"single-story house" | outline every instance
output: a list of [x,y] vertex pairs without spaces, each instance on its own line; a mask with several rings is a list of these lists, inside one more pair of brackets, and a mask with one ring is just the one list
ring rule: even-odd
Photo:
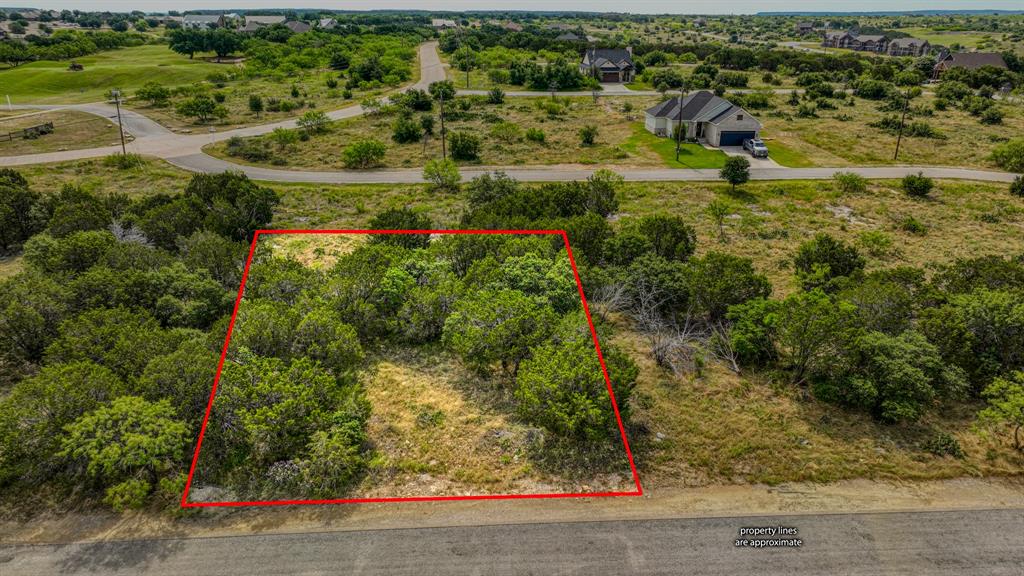
[[246,27],[252,26],[257,27],[268,26],[276,24],[283,24],[285,21],[285,16],[281,15],[254,15],[248,16],[245,16]]
[[601,82],[630,82],[634,79],[635,71],[633,60],[632,48],[628,47],[624,49],[600,49],[590,48],[584,54],[579,68],[581,73],[596,78]]
[[926,55],[930,52],[931,46],[928,41],[910,37],[897,38],[890,41],[888,48],[888,54],[892,56],[907,56],[918,57]]
[[293,32],[297,34],[307,32],[312,28],[310,24],[302,21],[289,21],[284,24],[288,28]]
[[220,27],[224,27],[225,20],[223,15],[193,14],[187,14],[183,16],[182,24],[182,28],[189,29],[206,30]]
[[944,53],[940,55],[934,68],[934,75],[937,79],[944,72],[950,69],[959,67],[974,70],[987,66],[1003,69],[1008,69],[1001,53],[963,52],[956,53]]
[[318,22],[318,27],[322,29],[333,29],[337,27],[337,23],[336,19],[332,18],[321,18]]
[[458,27],[457,23],[453,20],[449,19],[443,19],[435,18],[431,20],[431,25],[434,29],[439,30],[443,30],[454,29]]
[[709,91],[703,90],[688,95],[684,98],[677,96],[666,100],[645,111],[645,128],[656,135],[671,137],[675,132],[677,124],[681,121],[686,129],[685,138],[705,142],[712,146],[741,146],[745,139],[758,138],[762,126],[760,122],[743,109]]

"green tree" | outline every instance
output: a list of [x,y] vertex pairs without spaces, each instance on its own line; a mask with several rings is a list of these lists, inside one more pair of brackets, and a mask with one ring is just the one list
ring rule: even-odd
[[342,153],[342,159],[346,168],[353,169],[369,169],[382,166],[387,149],[386,145],[378,140],[370,138],[356,141],[346,146]]
[[227,109],[219,105],[210,97],[202,94],[198,94],[178,104],[176,109],[177,113],[184,116],[196,118],[199,123],[206,123],[216,118],[220,119],[227,116]]
[[[374,216],[370,222],[370,230],[429,230],[434,228],[434,224],[427,215],[407,207],[388,209]],[[430,241],[429,234],[379,234],[371,237],[371,243],[382,243],[400,246],[411,249],[428,247]]]
[[819,289],[807,292],[800,292],[787,297],[782,303],[773,321],[777,331],[777,342],[783,359],[792,372],[794,383],[804,383],[812,373],[826,372],[839,353],[842,345],[847,339],[855,312],[853,305],[843,301],[834,301]]
[[141,99],[149,101],[151,106],[165,106],[171,95],[170,90],[158,82],[150,81],[136,92],[136,96]]
[[169,48],[173,51],[180,54],[187,54],[191,60],[196,52],[201,52],[206,50],[206,39],[202,32],[190,29],[180,28],[179,29],[171,30],[169,36]]
[[327,130],[329,119],[325,113],[321,111],[312,110],[304,113],[295,123],[308,134],[316,134],[321,133]]
[[731,184],[733,191],[735,191],[736,186],[746,183],[750,178],[750,163],[745,157],[739,156],[731,156],[726,159],[723,167],[720,171],[720,177],[724,180]]
[[22,362],[38,363],[42,360],[44,349],[58,336],[57,328],[67,315],[71,294],[67,287],[41,273],[30,270],[0,282],[0,357],[12,362],[12,366]]
[[771,293],[771,284],[764,275],[757,274],[750,259],[718,252],[711,252],[702,257],[691,260],[688,264],[688,274],[692,303],[697,313],[713,321],[724,319],[730,307],[757,298],[767,298]]
[[277,193],[269,187],[260,186],[240,172],[224,172],[219,174],[197,174],[192,177],[185,189],[184,194],[187,198],[197,200],[203,211],[202,228],[235,240],[249,240],[255,230],[266,227],[273,219],[273,211],[280,199]]
[[813,239],[801,244],[794,259],[794,266],[801,285],[805,290],[820,288],[829,291],[834,289],[836,280],[856,275],[863,271],[866,262],[855,248],[842,242],[825,233],[818,233]]
[[432,159],[427,162],[423,170],[423,178],[430,184],[430,188],[434,191],[445,192],[458,192],[461,179],[457,164],[453,160],[447,159]]
[[308,312],[299,322],[294,331],[292,350],[294,356],[311,358],[330,370],[338,377],[346,376],[362,361],[364,354],[356,330],[351,326],[343,322],[340,314],[329,308],[321,307]]
[[479,371],[486,373],[494,363],[500,362],[504,373],[513,375],[517,372],[520,362],[528,356],[530,348],[544,340],[553,328],[557,317],[550,306],[538,306],[535,300],[516,290],[482,290],[456,303],[453,313],[446,320],[443,332],[444,341],[469,364]]
[[231,336],[230,349],[233,357],[238,356],[240,350],[245,349],[257,355],[267,357],[276,357],[287,360],[291,357],[292,346],[294,338],[294,331],[299,320],[298,311],[288,303],[257,298],[244,300],[239,307],[234,329]]
[[138,394],[151,401],[167,400],[174,408],[176,413],[193,431],[197,431],[206,409],[220,356],[209,347],[203,338],[194,338],[183,342],[171,353],[156,357],[148,362],[135,389]]
[[1004,143],[997,145],[992,151],[991,158],[999,167],[1006,171],[1020,174],[1024,172],[1024,138],[1015,138]]
[[684,221],[682,217],[666,214],[653,214],[625,223],[624,228],[633,229],[649,239],[653,246],[656,254],[664,258],[672,260],[685,261],[692,255],[696,248],[696,234],[693,228]]
[[1019,371],[1006,378],[997,378],[984,390],[983,395],[988,400],[988,406],[978,414],[982,421],[997,424],[1003,424],[1013,429],[1014,448],[1019,451],[1024,451],[1024,442],[1021,437],[1021,433],[1024,428],[1024,372]]
[[[589,441],[606,440],[617,432],[616,421],[603,372],[592,342],[584,340],[558,344],[548,343],[534,348],[529,359],[524,360],[516,378],[516,398],[519,402],[519,410],[525,418],[558,435]],[[615,355],[622,362],[623,370],[613,371],[609,365],[609,376],[615,387],[616,398],[621,406],[625,406],[639,370],[625,356]]]
[[1009,190],[1012,195],[1024,198],[1024,176],[1016,176],[1013,181],[1010,185]]
[[251,112],[255,114],[257,118],[259,118],[264,109],[264,102],[261,96],[257,94],[250,94],[248,101],[248,107]]
[[392,125],[392,140],[400,144],[418,142],[423,138],[423,126],[408,112],[398,115],[398,117]]
[[920,172],[918,175],[909,174],[904,177],[901,182],[901,187],[907,195],[920,198],[927,197],[930,193],[934,186],[934,181],[930,178],[926,177]]
[[815,382],[815,393],[820,398],[853,406],[869,411],[876,417],[886,422],[915,421],[930,407],[939,400],[953,397],[963,390],[965,384],[962,371],[945,367],[938,349],[917,332],[908,331],[896,336],[875,332],[868,332],[855,339],[846,353],[845,365],[838,375]]
[[137,507],[159,475],[169,472],[181,464],[189,438],[187,425],[176,420],[174,410],[166,400],[152,403],[135,396],[123,396],[81,417],[66,428],[66,435],[62,440],[61,456],[83,464],[88,475],[102,480],[108,486],[107,501],[118,508]]
[[475,50],[468,46],[462,46],[452,53],[450,59],[453,65],[459,70],[466,73],[466,88],[470,88],[470,71],[478,67],[479,63],[479,57]]

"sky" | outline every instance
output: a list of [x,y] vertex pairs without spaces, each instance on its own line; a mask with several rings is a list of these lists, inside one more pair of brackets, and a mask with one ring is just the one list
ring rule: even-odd
[[844,0],[734,0],[714,2],[706,0],[632,0],[628,2],[605,0],[466,0],[277,0],[0,0],[0,5],[25,6],[52,9],[76,9],[90,11],[108,10],[118,12],[137,10],[152,12],[195,9],[318,8],[344,10],[396,9],[447,10],[520,10],[611,11],[639,13],[666,13],[689,14],[750,13],[768,11],[866,11],[966,9],[1004,9],[1021,10],[1021,0],[859,0],[854,3]]

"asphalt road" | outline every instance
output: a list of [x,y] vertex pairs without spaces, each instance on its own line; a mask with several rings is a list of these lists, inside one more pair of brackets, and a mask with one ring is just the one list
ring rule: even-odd
[[[622,574],[706,575],[783,574],[794,576],[907,574],[917,576],[948,575],[1024,576],[1024,514],[1019,510],[992,510],[766,517],[624,521],[408,529],[103,542],[54,545],[0,546],[0,572],[6,576],[70,574],[157,575],[204,574],[214,576],[272,574],[434,575],[439,574],[495,575]],[[799,548],[735,548],[740,527],[779,526],[796,527],[804,545]]]

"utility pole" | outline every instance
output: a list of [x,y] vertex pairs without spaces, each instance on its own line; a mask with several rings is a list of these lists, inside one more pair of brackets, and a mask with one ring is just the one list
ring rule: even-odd
[[553,80],[549,83],[549,89],[552,101],[553,100],[555,100],[556,96],[556,92],[558,89],[558,85],[557,81]]
[[438,91],[440,112],[440,121],[441,127],[440,132],[440,136],[442,148],[442,160],[446,160],[446,133],[444,115],[444,88],[440,87]]
[[111,91],[111,95],[113,96],[117,112],[117,116],[122,150],[122,154],[126,156],[126,149],[124,133],[119,103],[120,103],[120,91],[116,88]]
[[909,89],[905,94],[905,100],[900,122],[898,133],[898,137],[894,154],[893,161],[897,159],[901,142],[906,117],[909,105],[910,96]]
[[679,106],[677,114],[676,139],[676,149],[675,154],[676,162],[679,162],[679,158],[681,151],[681,143],[683,136],[682,116],[683,104],[686,89],[685,84],[680,87]]

